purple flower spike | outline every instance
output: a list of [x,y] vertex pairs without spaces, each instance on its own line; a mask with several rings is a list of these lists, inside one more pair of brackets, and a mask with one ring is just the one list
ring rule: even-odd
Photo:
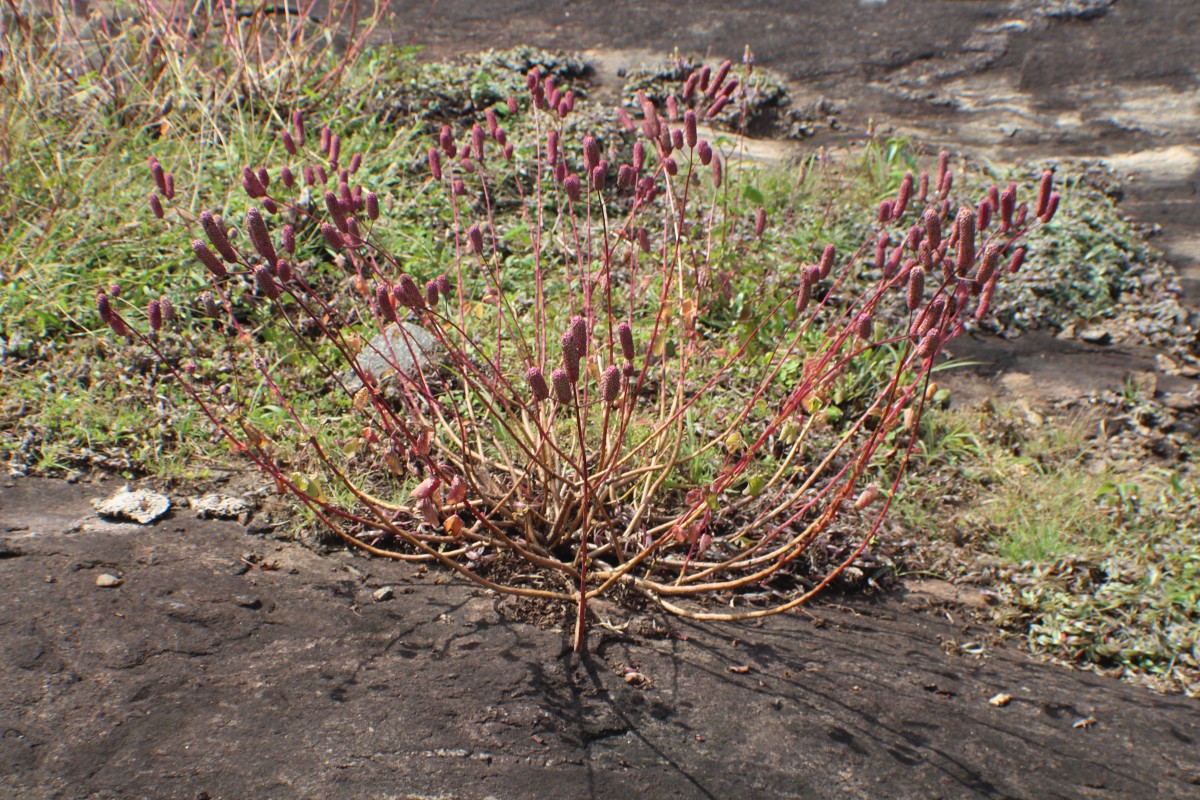
[[551,375],[551,379],[556,397],[559,403],[564,404],[569,404],[573,398],[572,383],[567,373],[564,369],[559,368],[554,370]]
[[698,140],[697,116],[694,110],[689,109],[684,115],[684,138],[686,143],[689,148],[696,148]]
[[365,210],[369,219],[373,221],[378,219],[380,212],[378,196],[373,192],[368,192],[365,196],[364,202],[365,206]]
[[1000,252],[999,248],[995,242],[989,242],[984,248],[976,277],[976,281],[981,285],[986,284],[991,280],[996,271]]
[[151,164],[152,175],[159,192],[165,195],[166,193],[165,171],[161,164],[155,159]]
[[484,248],[484,239],[482,231],[477,224],[473,224],[469,228],[467,232],[468,241],[471,252],[477,255],[482,255]]
[[208,212],[202,212],[200,216],[200,222],[210,241],[222,258],[229,263],[236,263],[238,259],[236,253],[229,242],[222,221],[219,217]]
[[570,174],[563,181],[565,191],[572,202],[579,202],[581,195],[581,183],[578,175]]
[[934,209],[928,209],[922,217],[927,237],[931,250],[935,250],[940,247],[942,234],[941,221],[940,215]]
[[615,365],[610,365],[606,369],[602,377],[601,388],[601,396],[605,403],[610,404],[617,400],[620,394],[621,375],[621,371],[619,367]]
[[256,199],[266,195],[266,189],[257,175],[249,166],[243,168],[242,184],[244,189],[250,197]]
[[706,119],[712,119],[718,116],[729,102],[729,97],[722,96],[710,107],[706,113]]
[[885,224],[891,220],[893,215],[893,203],[889,200],[884,200],[880,202],[878,213],[878,222]]
[[583,159],[585,168],[590,172],[597,166],[600,160],[599,145],[596,139],[591,136],[585,136],[583,142]]
[[472,147],[476,160],[482,163],[484,159],[485,133],[484,129],[476,123],[472,128],[471,134],[472,138]]
[[211,291],[203,291],[200,296],[200,300],[208,317],[215,319],[219,316],[219,308]]
[[299,147],[303,147],[305,143],[305,128],[303,115],[300,110],[295,110],[292,115],[293,134],[295,142]]
[[697,154],[702,165],[708,166],[712,160],[713,156],[713,152],[709,143],[705,140],[700,140],[697,145]]
[[925,272],[922,267],[918,266],[912,268],[909,274],[907,293],[907,306],[910,311],[914,311],[920,306],[923,301],[923,296],[925,280]]
[[965,276],[974,262],[975,256],[976,219],[974,210],[967,206],[963,206],[958,213],[956,220],[956,231],[958,236],[956,260],[956,274],[960,277]]
[[341,140],[339,135],[334,134],[330,136],[329,151],[329,157],[328,162],[331,169],[336,171],[338,168],[340,153]]
[[709,84],[705,95],[710,98],[714,97],[720,90],[731,67],[731,61],[724,60]]
[[254,275],[255,281],[259,288],[266,297],[273,300],[279,297],[280,293],[279,287],[272,276],[269,268],[265,265],[258,265],[254,270]]
[[832,268],[836,252],[834,244],[827,244],[824,249],[819,264],[819,274],[822,279],[828,277]]
[[293,226],[289,224],[285,224],[282,229],[281,234],[281,244],[284,250],[290,254],[294,254],[295,250],[295,230]]
[[378,284],[375,293],[377,307],[381,316],[390,323],[396,322],[397,318],[391,295],[387,286],[383,284]]
[[636,181],[636,173],[632,166],[628,165],[622,165],[618,168],[617,181],[618,188],[623,189],[627,189],[633,187]]
[[224,265],[216,255],[200,240],[197,239],[192,241],[191,246],[194,253],[204,266],[217,278],[223,278],[227,276],[227,271]]
[[152,193],[149,196],[149,205],[155,217],[159,219],[163,219],[165,215],[164,210],[158,195]]
[[1011,275],[1017,273],[1022,265],[1026,254],[1026,248],[1020,247],[1014,252],[1008,267],[1008,271]]
[[270,264],[274,264],[277,259],[265,222],[258,208],[252,208],[247,211],[245,220],[250,239],[256,251]]
[[1041,217],[1045,214],[1049,205],[1051,192],[1053,184],[1053,171],[1047,169],[1041,177],[1034,216]]
[[795,306],[797,314],[803,313],[811,298],[813,285],[812,274],[809,270],[805,269],[801,274],[800,286],[798,290]]
[[560,338],[560,345],[562,349],[562,357],[563,367],[572,383],[578,382],[580,374],[580,361],[581,355],[571,331],[567,330]]
[[635,354],[633,334],[631,327],[628,323],[624,322],[619,324],[617,329],[618,339],[623,357],[628,361],[633,361]]
[[571,318],[569,331],[578,353],[580,357],[586,356],[589,349],[588,325],[586,319],[580,316],[575,316]]
[[1061,199],[1061,195],[1057,192],[1052,192],[1047,202],[1046,209],[1039,217],[1044,224],[1050,222],[1057,212]]
[[176,318],[176,313],[172,302],[165,296],[159,299],[159,304],[162,317],[164,323],[172,323]]
[[290,155],[296,155],[298,151],[296,143],[291,133],[285,130],[281,132],[281,139],[286,151]]
[[893,207],[893,214],[894,218],[898,219],[902,217],[912,196],[914,184],[913,174],[909,171],[905,176],[898,191],[898,195]]
[[414,309],[418,309],[422,307],[424,303],[424,299],[413,278],[407,274],[402,274],[393,290],[393,294],[395,298],[399,303],[407,308]]
[[550,390],[543,373],[539,367],[531,366],[526,372],[526,379],[530,389],[534,402],[539,403],[548,399],[550,395]]
[[345,243],[341,233],[335,226],[329,223],[321,223],[321,231],[330,247],[336,250],[344,247]]
[[148,305],[147,314],[150,328],[152,332],[156,332],[162,328],[162,318],[161,308],[159,300],[151,300]]
[[426,283],[425,290],[425,297],[427,306],[434,307],[438,304],[439,298],[439,293],[437,281],[431,279]]

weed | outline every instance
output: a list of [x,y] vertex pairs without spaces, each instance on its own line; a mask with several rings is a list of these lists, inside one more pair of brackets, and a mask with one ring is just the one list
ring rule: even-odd
[[[749,619],[791,609],[837,578],[877,532],[909,460],[912,437],[888,438],[919,423],[934,357],[971,314],[982,317],[1020,237],[1052,217],[1058,201],[1047,172],[1034,210],[1016,203],[1016,186],[952,215],[945,158],[934,183],[908,173],[879,208],[871,242],[839,257],[836,246],[814,246],[812,263],[784,272],[762,254],[770,217],[764,204],[746,219],[731,192],[760,204],[766,197],[700,135],[698,121],[741,99],[729,65],[692,70],[665,110],[642,96],[638,123],[622,108],[621,131],[570,140],[574,90],[531,68],[524,95],[484,109],[484,118],[459,133],[447,124],[424,156],[430,179],[417,197],[449,227],[436,261],[416,265],[387,248],[385,206],[397,200],[364,187],[373,160],[330,126],[313,129],[299,110],[288,118],[274,168],[244,165],[237,176],[251,201],[240,232],[216,215],[175,202],[169,166],[151,157],[155,202],[191,231],[192,250],[210,274],[210,299],[233,360],[252,365],[255,381],[236,381],[172,362],[161,300],[150,301],[147,332],[112,292],[98,293],[98,313],[114,331],[156,354],[226,439],[347,543],[388,557],[439,562],[492,589],[577,605],[576,650],[584,648],[587,600],[615,587],[632,587],[676,614],[708,619]],[[771,606],[739,612],[705,612],[683,606],[681,600],[760,583],[789,568],[843,513],[857,517],[870,533],[818,582],[798,588]],[[328,381],[351,406],[355,437],[309,416],[295,389],[277,381],[280,345],[290,337],[314,356]],[[879,312],[889,297],[906,297],[907,313],[892,331]],[[440,355],[426,361],[413,324],[424,330]],[[524,568],[505,566],[516,559],[540,571],[532,586]]]

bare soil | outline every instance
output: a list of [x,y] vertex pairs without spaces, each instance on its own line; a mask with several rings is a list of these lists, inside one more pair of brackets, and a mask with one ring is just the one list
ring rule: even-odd
[[[23,478],[0,488],[0,574],[8,591],[0,611],[0,796],[50,798],[680,797],[861,798],[1194,797],[1200,785],[1200,719],[1194,701],[1158,696],[1130,685],[1033,661],[1022,653],[988,643],[988,629],[966,623],[956,604],[975,602],[933,582],[877,598],[826,599],[803,614],[774,618],[757,627],[690,623],[647,612],[622,630],[595,629],[589,658],[574,658],[563,630],[524,623],[514,603],[408,565],[312,552],[296,544],[252,537],[237,523],[203,522],[182,512],[150,526],[103,522],[88,500],[114,491],[114,480],[91,485]],[[119,576],[120,587],[96,586],[101,573]],[[378,603],[373,593],[386,585],[395,597]],[[988,701],[1002,692],[1013,698],[1001,707]]]

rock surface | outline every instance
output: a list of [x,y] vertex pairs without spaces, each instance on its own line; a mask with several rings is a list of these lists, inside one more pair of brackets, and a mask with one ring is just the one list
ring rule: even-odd
[[102,517],[131,520],[140,524],[148,524],[165,515],[170,508],[170,500],[165,496],[148,490],[140,489],[131,491],[126,487],[104,500],[94,500],[93,504],[98,514]]
[[[928,614],[929,595],[828,601],[800,614],[769,619],[761,626],[689,623],[651,613],[623,631],[594,628],[589,658],[573,659],[563,630],[531,626],[528,607],[404,564],[312,553],[297,545],[252,539],[237,523],[181,518],[156,524],[153,536],[130,536],[118,526],[82,526],[101,487],[25,478],[0,487],[0,585],[13,588],[0,603],[0,797],[70,798],[555,797],[623,798],[1194,797],[1200,777],[1200,719],[1196,703],[1042,662],[986,642],[986,629],[970,625],[945,591]],[[120,572],[127,582],[120,592],[91,589],[97,574]],[[374,603],[373,593],[392,587],[394,600]],[[1012,698],[1001,707],[988,703],[1000,693]]]

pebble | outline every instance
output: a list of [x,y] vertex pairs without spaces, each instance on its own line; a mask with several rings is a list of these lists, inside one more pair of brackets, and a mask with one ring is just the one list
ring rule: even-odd
[[384,602],[393,599],[394,595],[394,591],[393,587],[388,586],[375,590],[372,594],[373,599],[377,602]]
[[170,501],[166,496],[142,489],[130,492],[127,486],[105,500],[93,500],[93,505],[100,516],[133,520],[141,524],[151,523],[163,516],[170,508]]
[[189,505],[198,518],[230,519],[238,519],[249,514],[250,509],[248,504],[244,499],[220,494],[208,494],[203,496],[190,498]]
[[95,583],[97,587],[113,588],[121,586],[124,580],[120,577],[109,573],[105,573],[97,576]]
[[1086,327],[1078,332],[1078,338],[1083,341],[1091,344],[1100,345],[1106,345],[1111,343],[1113,338],[1112,332],[1105,327]]

